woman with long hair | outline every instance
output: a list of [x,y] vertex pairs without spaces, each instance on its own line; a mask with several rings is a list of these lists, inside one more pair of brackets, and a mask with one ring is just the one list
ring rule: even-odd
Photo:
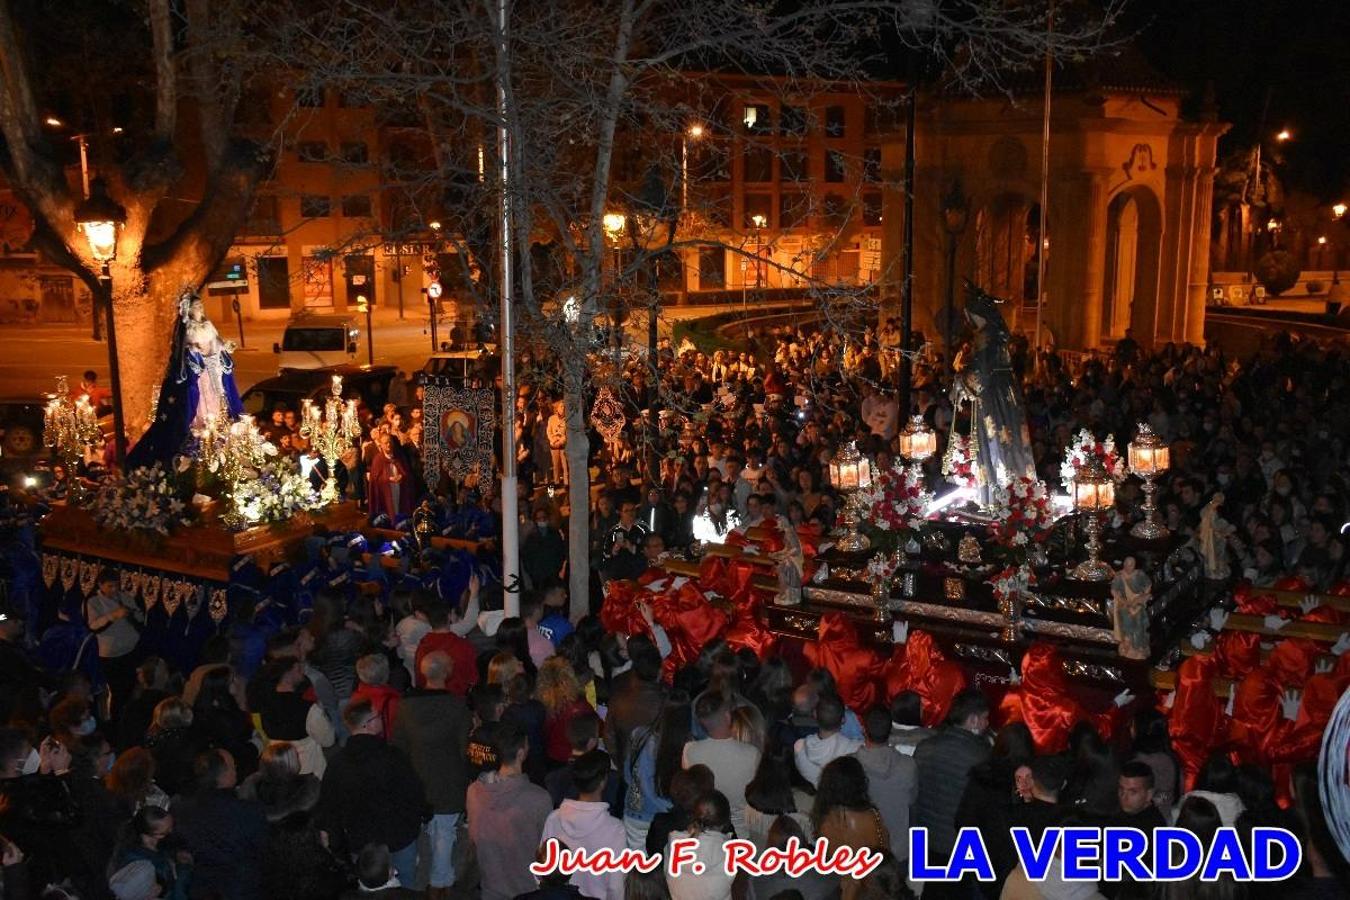
[[347,627],[346,598],[334,588],[324,588],[317,593],[313,602],[312,613],[306,628],[313,639],[313,647],[305,661],[318,670],[328,679],[341,702],[350,697],[356,682],[355,663],[365,651],[365,638],[360,632]]
[[155,783],[156,761],[150,750],[139,746],[128,749],[118,756],[105,779],[105,787],[133,813],[146,805],[154,805],[166,810],[170,807],[170,796]]
[[265,896],[285,897],[297,900],[321,900],[339,894],[346,878],[340,863],[326,850],[313,813],[319,799],[320,783],[315,776],[301,773],[301,758],[295,746],[288,742],[274,742],[266,748],[261,757],[258,772],[240,786],[240,797],[257,800],[262,806],[268,822],[268,837],[259,865]]
[[545,710],[544,733],[546,757],[555,768],[566,764],[571,756],[571,746],[568,737],[568,726],[572,719],[585,713],[594,713],[593,709],[584,698],[583,691],[572,665],[566,658],[556,656],[548,659],[539,670],[535,694]]
[[763,852],[769,845],[769,833],[779,816],[788,816],[796,821],[805,834],[811,827],[810,816],[799,809],[792,783],[792,767],[788,759],[780,755],[764,754],[761,758],[757,771],[745,790],[747,806],[744,814],[748,833],[740,836],[753,841],[758,852]]
[[[827,838],[831,846],[844,846],[882,851],[890,847],[890,837],[880,813],[872,803],[869,795],[867,775],[860,761],[854,756],[841,756],[828,763],[821,772],[811,816],[811,823],[817,838]],[[855,900],[861,883],[848,876],[840,878],[842,900]]]
[[691,705],[688,695],[680,691],[673,691],[667,697],[655,721],[650,727],[642,726],[634,729],[627,758],[624,762],[625,780],[628,786],[625,802],[624,822],[629,848],[639,850],[645,847],[647,834],[654,816],[671,810],[670,785],[672,775],[681,769],[684,744],[689,740],[692,720]]
[[212,746],[222,747],[230,751],[235,761],[239,777],[244,779],[256,769],[258,753],[252,742],[254,728],[250,716],[242,710],[237,697],[233,670],[228,666],[219,666],[209,670],[203,675],[193,707],[194,726]]

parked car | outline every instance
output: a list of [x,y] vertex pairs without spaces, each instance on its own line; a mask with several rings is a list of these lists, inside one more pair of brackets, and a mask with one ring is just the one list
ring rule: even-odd
[[279,405],[298,412],[306,399],[320,401],[331,395],[332,375],[339,375],[343,377],[342,390],[344,399],[357,399],[369,409],[378,413],[387,400],[391,383],[398,373],[397,367],[388,365],[366,366],[342,365],[318,369],[291,370],[252,385],[241,397],[245,412],[258,417],[260,425],[265,423],[265,418]]
[[357,352],[359,332],[355,319],[341,315],[304,314],[291,320],[284,331],[282,341],[273,345],[274,353],[279,354],[279,372],[294,370],[310,370],[343,365],[353,361]]

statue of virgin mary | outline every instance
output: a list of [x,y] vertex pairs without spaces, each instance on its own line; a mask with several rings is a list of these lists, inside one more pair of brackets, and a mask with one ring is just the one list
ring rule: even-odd
[[189,444],[195,431],[210,419],[233,421],[242,413],[242,405],[234,379],[233,344],[222,339],[214,326],[206,316],[201,298],[195,291],[186,290],[180,298],[168,365],[160,388],[154,421],[128,454],[127,468],[147,466],[159,461],[167,470]]

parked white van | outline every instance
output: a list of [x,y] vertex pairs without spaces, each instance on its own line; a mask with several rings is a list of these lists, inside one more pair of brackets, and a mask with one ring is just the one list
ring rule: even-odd
[[274,345],[274,351],[279,357],[279,371],[316,369],[342,365],[352,362],[356,354],[359,331],[355,319],[341,315],[309,314],[294,318],[286,327],[282,341]]

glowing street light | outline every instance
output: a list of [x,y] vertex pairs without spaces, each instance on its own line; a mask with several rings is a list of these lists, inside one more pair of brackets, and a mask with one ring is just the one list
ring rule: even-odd
[[681,212],[688,209],[688,156],[690,140],[699,140],[704,136],[705,130],[703,125],[697,122],[688,126],[681,142]]
[[1281,143],[1289,141],[1293,136],[1290,130],[1286,129],[1281,129],[1275,136],[1276,141]]
[[120,469],[125,466],[125,427],[116,336],[110,263],[116,257],[118,233],[126,221],[126,210],[108,194],[106,182],[101,176],[92,180],[89,196],[76,207],[74,214],[75,222],[88,241],[90,254],[101,266],[98,279],[106,312],[109,363],[114,417],[114,455]]
[[616,239],[623,231],[626,224],[626,216],[620,213],[607,213],[603,216],[602,223],[603,227],[606,232],[611,238]]
[[1336,219],[1342,219],[1344,216],[1349,208],[1346,203],[1337,203],[1332,206],[1332,211]]
[[366,318],[366,333],[368,349],[368,362],[370,366],[374,366],[373,346],[372,307],[367,298],[364,294],[358,294],[356,298],[356,308],[359,313],[363,313]]

